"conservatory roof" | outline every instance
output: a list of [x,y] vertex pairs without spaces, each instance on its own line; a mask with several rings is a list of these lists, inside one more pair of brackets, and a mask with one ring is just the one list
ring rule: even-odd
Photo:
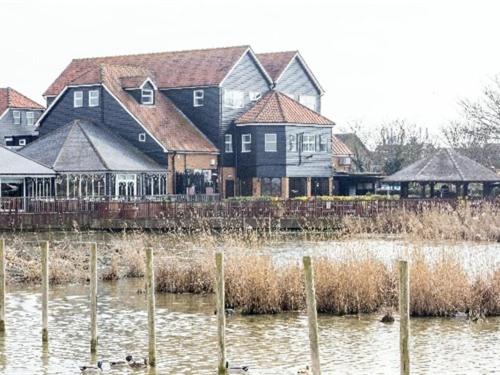
[[32,176],[54,176],[55,172],[51,169],[40,163],[6,148],[6,147],[0,145],[0,177],[11,176],[23,176],[27,177]]

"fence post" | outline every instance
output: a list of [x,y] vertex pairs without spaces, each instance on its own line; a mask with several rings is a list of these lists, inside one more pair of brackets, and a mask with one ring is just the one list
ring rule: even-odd
[[96,353],[98,340],[97,333],[97,247],[96,243],[92,243],[90,250],[90,298],[91,330],[91,334],[90,347],[91,353]]
[[312,260],[310,256],[303,256],[303,263],[305,276],[306,296],[308,319],[309,335],[312,366],[312,375],[321,375],[319,352],[319,343],[317,317],[316,299],[315,295],[314,274]]
[[48,342],[48,302],[49,280],[49,265],[48,261],[49,247],[49,241],[45,241],[41,243],[41,260],[42,268],[41,272],[42,288],[42,342]]
[[404,260],[399,260],[399,301],[400,323],[400,371],[401,375],[409,375],[410,371],[409,340],[410,334],[409,309],[409,284],[408,261]]
[[153,255],[153,248],[146,248],[146,290],[147,294],[148,314],[148,328],[149,338],[148,343],[149,361],[148,359],[149,365],[153,367],[156,366],[156,343],[155,320],[155,293]]
[[5,332],[5,240],[2,238],[0,238],[0,332]]
[[224,274],[224,262],[223,253],[216,253],[215,257],[216,259],[216,300],[217,322],[217,331],[218,353],[218,375],[226,375],[226,362],[225,339],[225,297]]

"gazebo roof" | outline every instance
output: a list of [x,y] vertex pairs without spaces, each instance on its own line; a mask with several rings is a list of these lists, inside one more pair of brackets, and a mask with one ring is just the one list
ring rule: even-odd
[[447,148],[440,150],[433,155],[420,160],[385,178],[382,182],[495,182],[500,181],[500,176],[496,175],[494,172],[473,160],[458,153],[452,149]]
[[51,169],[39,163],[19,154],[0,145],[0,178],[4,177],[46,177],[55,176],[56,173]]

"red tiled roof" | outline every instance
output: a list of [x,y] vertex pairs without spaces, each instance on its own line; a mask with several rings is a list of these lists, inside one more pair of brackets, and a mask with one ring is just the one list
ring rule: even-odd
[[44,107],[13,89],[9,87],[5,88],[0,88],[0,115],[8,108],[20,108],[35,109],[39,109],[43,110]]
[[285,68],[289,65],[290,61],[295,57],[298,51],[286,51],[284,52],[278,52],[264,53],[256,54],[259,60],[273,80],[276,81],[283,72]]
[[257,124],[261,123],[270,124],[276,123],[280,124],[284,123],[297,124],[325,125],[332,126],[334,122],[294,100],[284,94],[277,91],[271,91],[267,93],[246,112],[242,114],[239,118],[235,120],[235,124]]
[[353,153],[347,145],[334,135],[332,133],[332,155],[335,156],[344,156],[353,155]]
[[139,87],[150,77],[146,76],[135,76],[133,77],[122,77],[121,80],[121,86],[126,89],[140,88]]
[[211,86],[218,85],[224,78],[249,47],[249,46],[232,47],[183,51],[131,55],[100,57],[73,60],[46,91],[44,95],[51,96],[58,95],[66,85],[88,83],[84,80],[93,80],[88,74],[92,75],[93,69],[101,64],[134,66],[147,69],[154,74],[157,86],[161,88],[200,86]]

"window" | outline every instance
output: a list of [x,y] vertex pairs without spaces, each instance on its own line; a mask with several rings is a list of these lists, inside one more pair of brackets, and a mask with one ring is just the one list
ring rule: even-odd
[[315,150],[315,137],[314,135],[304,134],[303,137],[302,148],[303,152],[314,152]]
[[31,126],[34,125],[34,112],[26,112],[26,117],[27,125]]
[[13,111],[13,116],[14,124],[16,125],[20,125],[21,123],[21,112],[19,111]]
[[95,107],[99,106],[99,90],[93,90],[89,91],[89,107]]
[[230,134],[226,134],[225,137],[225,152],[228,153],[232,153],[233,151],[232,139],[232,135]]
[[243,108],[244,104],[244,92],[235,90],[225,90],[224,93],[224,106],[230,108]]
[[150,89],[142,89],[141,92],[141,104],[146,105],[150,105],[154,104],[154,91]]
[[299,98],[299,102],[310,109],[314,111],[318,110],[317,109],[316,104],[316,98],[315,96],[307,95],[300,95]]
[[288,151],[292,152],[296,152],[297,150],[297,138],[295,134],[293,134],[288,136]]
[[341,157],[337,160],[339,160],[339,165],[346,166],[350,165],[351,163],[351,158],[349,157]]
[[26,139],[19,139],[19,146],[25,146],[26,144]]
[[204,90],[194,90],[193,93],[193,106],[196,107],[200,107],[204,105]]
[[83,92],[81,91],[75,91],[74,94],[74,108],[78,108],[83,106]]
[[319,151],[322,152],[327,152],[328,150],[328,139],[327,135],[323,135],[325,134],[319,136]]
[[260,99],[261,97],[261,93],[259,92],[249,92],[249,97],[251,101],[256,101]]
[[139,142],[146,142],[146,134],[144,133],[139,133]]
[[261,195],[264,196],[281,196],[282,191],[281,190],[281,178],[262,178],[261,181]]
[[265,134],[265,152],[276,152],[277,150],[277,135],[273,133],[271,134]]
[[251,152],[251,134],[242,134],[242,140],[241,151],[242,153],[246,153]]

